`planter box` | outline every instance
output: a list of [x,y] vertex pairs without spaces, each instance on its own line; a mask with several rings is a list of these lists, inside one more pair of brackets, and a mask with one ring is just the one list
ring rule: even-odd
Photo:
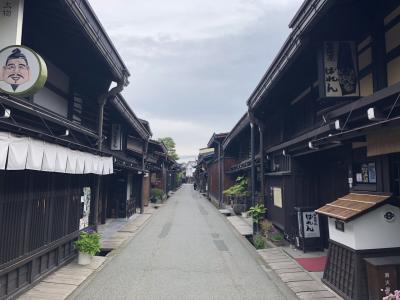
[[81,265],[89,265],[92,261],[92,255],[86,253],[80,252],[79,251],[78,260],[78,264]]

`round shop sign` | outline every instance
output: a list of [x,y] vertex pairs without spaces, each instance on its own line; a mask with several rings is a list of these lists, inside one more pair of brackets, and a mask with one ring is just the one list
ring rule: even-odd
[[0,52],[0,92],[6,93],[12,95],[32,95],[43,87],[47,79],[47,67],[45,61],[38,54],[28,47],[17,45],[4,48]]

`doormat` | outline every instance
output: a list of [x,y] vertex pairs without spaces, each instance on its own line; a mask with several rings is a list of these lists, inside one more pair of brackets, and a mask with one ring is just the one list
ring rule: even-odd
[[326,264],[327,257],[325,256],[320,256],[322,257],[302,258],[296,258],[296,261],[305,269],[310,272],[323,272]]

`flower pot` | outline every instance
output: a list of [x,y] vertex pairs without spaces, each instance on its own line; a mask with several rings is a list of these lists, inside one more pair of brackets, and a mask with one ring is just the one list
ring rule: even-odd
[[233,206],[233,210],[236,215],[241,215],[241,213],[245,211],[245,205],[241,204],[234,204]]
[[91,263],[92,259],[92,255],[91,255],[87,253],[79,252],[78,259],[78,264],[81,265],[87,265]]

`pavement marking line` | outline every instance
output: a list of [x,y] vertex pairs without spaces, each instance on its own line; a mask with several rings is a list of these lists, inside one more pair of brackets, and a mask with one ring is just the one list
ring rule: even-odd
[[227,246],[223,240],[213,240],[214,243],[219,251],[229,251],[228,247]]
[[169,233],[172,226],[172,224],[173,223],[170,222],[166,223],[163,227],[161,232],[158,236],[159,239],[163,238],[167,237],[167,236]]

